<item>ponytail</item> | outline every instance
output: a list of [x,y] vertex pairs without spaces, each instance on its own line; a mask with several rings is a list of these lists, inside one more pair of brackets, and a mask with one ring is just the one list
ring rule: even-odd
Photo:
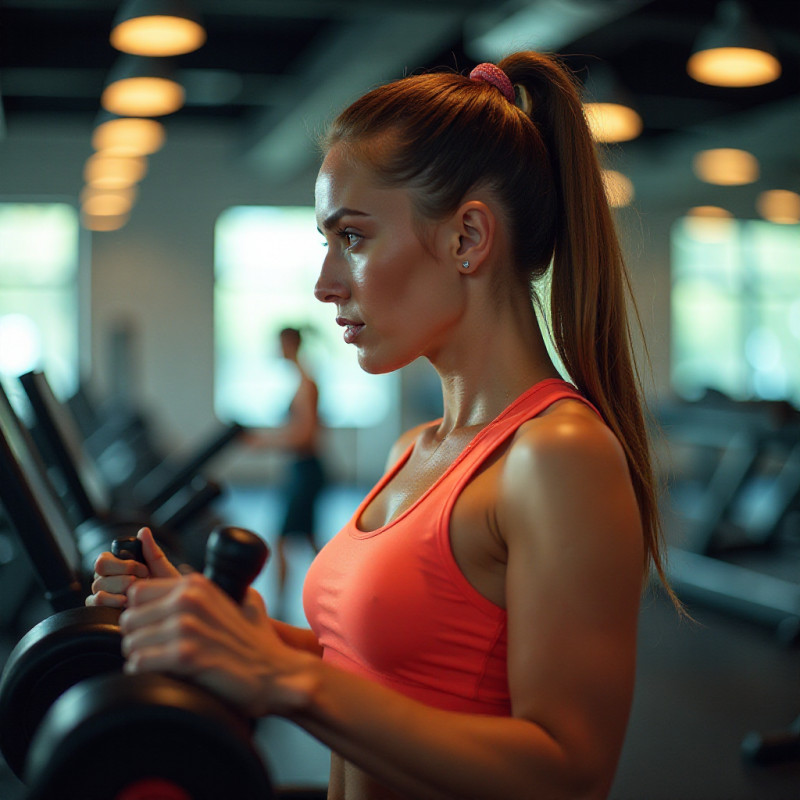
[[624,448],[641,516],[645,538],[646,565],[652,563],[670,595],[663,565],[664,558],[658,500],[646,423],[641,382],[633,360],[626,303],[629,299],[638,322],[630,282],[603,184],[597,152],[585,120],[581,100],[571,75],[550,57],[531,52],[513,54],[498,64],[513,83],[525,86],[532,100],[531,118],[544,139],[550,158],[556,187],[558,211],[550,285],[550,326],[554,347],[573,383],[597,408]]

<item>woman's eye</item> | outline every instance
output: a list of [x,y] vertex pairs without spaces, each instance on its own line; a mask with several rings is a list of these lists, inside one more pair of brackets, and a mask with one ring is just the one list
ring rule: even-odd
[[339,235],[347,245],[348,248],[352,247],[358,243],[362,239],[361,235],[351,231],[344,230],[339,232]]

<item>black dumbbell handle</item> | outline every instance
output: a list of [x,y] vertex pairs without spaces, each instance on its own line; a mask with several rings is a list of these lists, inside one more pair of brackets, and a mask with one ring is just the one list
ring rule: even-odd
[[[243,528],[229,526],[216,528],[209,537],[206,549],[206,561],[204,574],[219,586],[238,604],[242,603],[248,587],[263,568],[269,553],[268,547],[257,535]],[[115,539],[112,543],[111,553],[121,559],[131,559],[144,563],[141,541],[135,537]]]
[[142,543],[137,537],[127,537],[113,540],[111,548],[111,552],[117,558],[125,560],[134,560],[145,564],[142,548]]
[[248,587],[262,569],[269,555],[269,549],[262,539],[250,531],[237,527],[217,527],[210,535],[207,543],[204,575],[221,587],[237,604],[242,604]]

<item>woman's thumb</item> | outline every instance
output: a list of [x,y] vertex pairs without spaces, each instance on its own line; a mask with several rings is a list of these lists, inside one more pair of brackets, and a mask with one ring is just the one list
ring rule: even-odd
[[172,565],[162,550],[156,542],[150,529],[145,527],[138,531],[137,537],[142,543],[142,551],[151,576],[155,578],[169,578],[180,577],[180,573],[175,566]]

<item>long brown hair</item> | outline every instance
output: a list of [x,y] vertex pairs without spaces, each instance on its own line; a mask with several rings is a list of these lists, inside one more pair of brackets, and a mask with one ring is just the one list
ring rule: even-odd
[[372,90],[343,111],[332,124],[322,144],[325,150],[341,141],[354,146],[386,185],[402,185],[411,190],[418,215],[432,221],[452,213],[471,189],[479,186],[491,189],[505,211],[516,264],[529,287],[547,275],[550,280],[549,335],[571,382],[596,406],[624,448],[644,529],[646,566],[653,565],[665,586],[660,519],[640,382],[632,356],[626,299],[633,301],[627,272],[603,185],[598,156],[585,119],[579,93],[572,75],[554,58],[530,51],[511,55],[498,64],[513,84],[525,87],[533,103],[529,115],[510,103],[495,86],[452,73],[434,73],[412,76]]

